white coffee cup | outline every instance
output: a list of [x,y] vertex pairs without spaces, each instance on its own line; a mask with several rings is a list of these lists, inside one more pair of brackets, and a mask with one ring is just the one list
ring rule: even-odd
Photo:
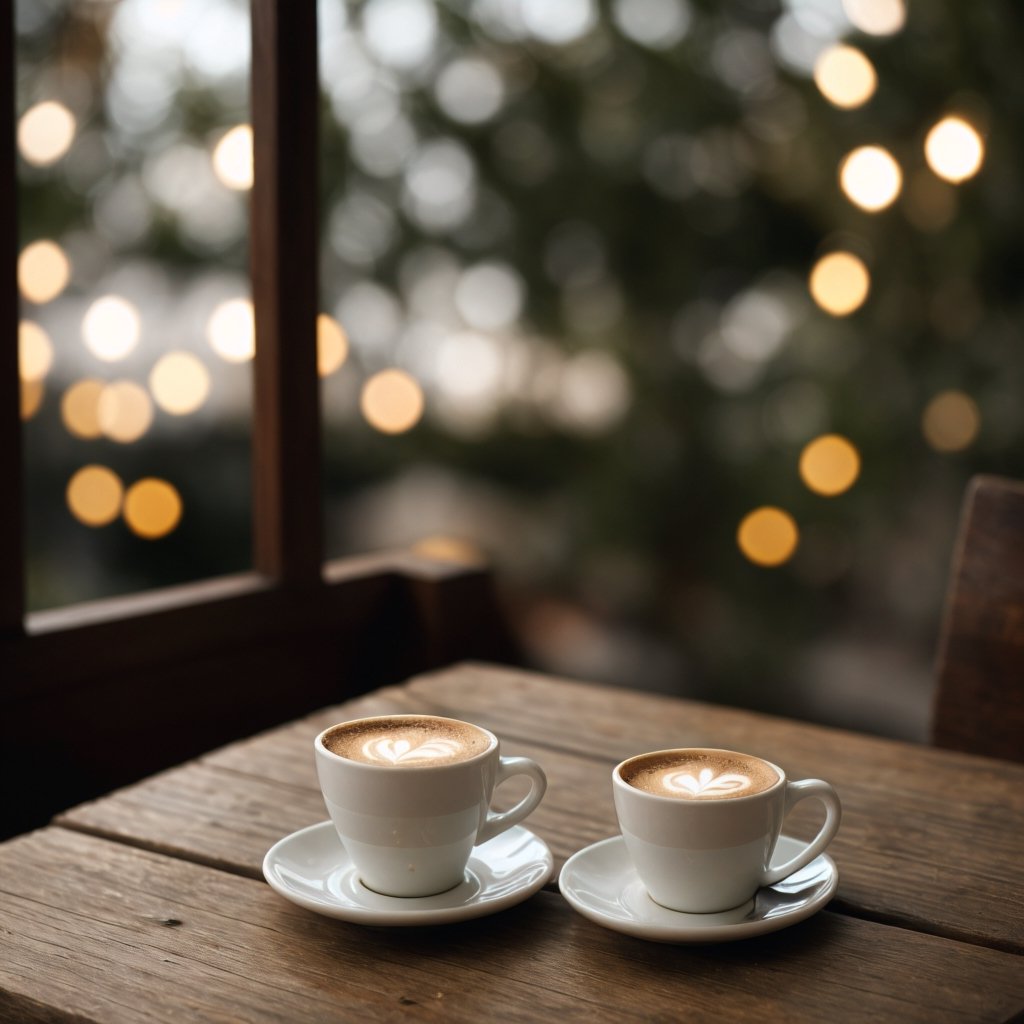
[[[762,759],[732,751],[703,748],[680,748],[638,755],[621,762],[613,771],[613,796],[622,836],[638,875],[654,901],[670,909],[690,913],[714,913],[744,905],[763,886],[772,885],[794,873],[823,852],[838,830],[841,814],[840,800],[832,786],[821,780],[788,781],[782,768]],[[769,866],[786,816],[796,803],[811,796],[822,801],[826,810],[825,822],[818,833],[802,852],[778,867]],[[694,755],[704,756],[708,765],[726,766],[730,758],[746,761],[762,782],[743,785],[744,773],[682,770],[671,776],[672,765],[687,765]],[[662,782],[653,783],[653,791],[639,787],[643,771],[653,777],[655,769],[667,772],[677,795],[668,795]],[[709,798],[693,797],[704,786]]]
[[[524,819],[540,803],[547,785],[544,772],[532,758],[500,756],[498,737],[479,726],[437,716],[393,714],[338,724],[323,731],[314,741],[316,766],[323,797],[334,827],[363,884],[381,894],[402,897],[421,897],[444,892],[461,883],[473,848],[490,840]],[[364,728],[372,738],[374,729],[399,729],[409,726],[456,730],[449,734],[467,738],[476,752],[459,759],[418,759],[408,740],[389,741],[377,736],[376,746],[385,756],[374,763],[343,756],[327,748],[325,740],[337,745]],[[498,784],[518,774],[530,778],[531,790],[512,808],[499,814],[490,810],[492,794]]]

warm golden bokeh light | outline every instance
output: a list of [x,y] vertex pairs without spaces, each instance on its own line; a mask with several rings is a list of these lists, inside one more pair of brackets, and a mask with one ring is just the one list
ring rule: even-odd
[[97,413],[100,429],[105,436],[119,443],[126,444],[134,442],[143,436],[152,424],[153,416],[152,402],[144,388],[132,381],[120,380],[106,385],[100,394],[97,406]]
[[18,341],[19,349],[19,373],[22,381],[41,381],[50,370],[53,360],[53,345],[45,331],[34,322],[24,320],[19,323]]
[[158,539],[173,531],[181,519],[183,505],[179,493],[169,482],[156,478],[144,478],[132,485],[125,496],[123,511],[124,519],[131,530],[143,539]]
[[361,397],[361,409],[365,418],[375,429],[388,434],[398,434],[411,429],[421,418],[424,408],[424,396],[418,382],[406,372],[396,369],[389,369],[377,373],[365,383]]
[[894,34],[902,29],[906,21],[906,9],[904,0],[843,0],[843,8],[852,25],[859,30],[871,35],[883,36]]
[[94,301],[85,314],[82,324],[82,335],[88,349],[98,358],[107,362],[119,361],[129,354],[136,346],[140,337],[141,323],[139,315],[133,304],[118,295],[106,295]]
[[938,122],[928,133],[925,143],[925,153],[928,164],[937,176],[955,184],[962,182],[975,175],[981,167],[984,157],[984,144],[979,134],[969,123],[955,116],[949,116]]
[[799,462],[799,472],[804,483],[812,492],[830,497],[842,494],[854,484],[860,473],[861,460],[857,449],[850,441],[839,435],[831,434],[821,436],[810,442],[802,451]]
[[865,265],[857,256],[847,252],[834,252],[821,257],[813,268],[809,278],[809,291],[820,308],[834,316],[845,316],[855,311],[864,303],[870,288],[870,275]]
[[108,468],[97,465],[88,465],[77,471],[69,481],[66,491],[66,501],[71,512],[80,522],[93,527],[104,526],[116,519],[121,510],[123,495],[123,486],[119,477]]
[[61,401],[61,416],[66,429],[75,436],[85,439],[94,439],[102,435],[98,412],[99,400],[105,386],[103,381],[92,378],[86,378],[75,383],[65,391]]
[[947,390],[936,395],[928,402],[922,417],[922,431],[927,442],[934,449],[941,452],[956,452],[966,449],[974,442],[980,430],[981,418],[977,403],[966,393],[956,390]]
[[414,544],[412,550],[422,557],[438,561],[464,565],[477,565],[483,561],[483,553],[474,543],[463,538],[439,535],[423,538]]
[[190,352],[176,351],[166,354],[158,360],[149,376],[149,386],[157,405],[165,411],[173,415],[186,415],[195,411],[203,405],[210,391],[210,375],[202,361]]
[[24,380],[20,380],[20,418],[24,421],[30,420],[40,409],[44,395],[44,388],[42,380]]
[[852,151],[842,162],[840,168],[840,184],[844,193],[851,202],[868,212],[878,212],[891,205],[898,195],[902,185],[902,174],[899,165],[888,151],[878,146],[865,146]]
[[776,507],[766,506],[751,511],[741,522],[737,534],[737,543],[744,556],[753,563],[766,567],[774,567],[782,564],[791,558],[798,544],[799,534],[795,521],[787,512]]
[[339,323],[329,315],[321,313],[317,319],[317,351],[318,373],[322,377],[335,373],[346,361],[349,349],[347,336]]
[[241,363],[252,359],[255,352],[255,329],[253,308],[250,300],[243,297],[224,301],[216,307],[207,324],[206,337],[214,351],[226,361],[233,363]]
[[30,244],[21,251],[18,261],[18,280],[19,290],[25,299],[36,304],[43,304],[57,297],[65,289],[70,277],[70,264],[62,248],[51,240],[40,240]]
[[213,159],[214,172],[223,185],[234,190],[243,191],[251,188],[253,181],[253,146],[252,131],[249,125],[243,124],[232,128],[222,136],[214,148]]
[[836,44],[824,51],[814,66],[814,80],[820,92],[833,105],[843,109],[853,109],[866,103],[876,91],[877,77],[873,64],[861,51],[852,46]]
[[47,166],[59,160],[69,149],[74,139],[76,128],[75,118],[66,107],[56,101],[47,101],[35,105],[23,114],[18,122],[17,137],[19,151],[25,161],[36,166]]

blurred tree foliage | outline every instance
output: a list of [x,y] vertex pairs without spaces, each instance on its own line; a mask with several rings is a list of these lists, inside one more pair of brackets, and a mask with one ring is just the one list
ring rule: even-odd
[[[982,471],[1024,476],[1024,351],[1021,344],[1020,118],[1024,105],[1020,24],[1010,4],[912,3],[904,27],[889,36],[856,31],[838,2],[623,0],[599,7],[574,0],[557,16],[530,2],[372,0],[347,12],[324,4],[321,304],[347,328],[352,352],[342,372],[324,381],[328,530],[333,554],[445,532],[474,543],[495,563],[529,653],[543,666],[777,708],[798,696],[792,682],[807,652],[834,638],[890,639],[924,662],[934,643],[959,500],[969,475]],[[53,585],[53,547],[107,575],[96,593],[238,569],[246,564],[245,426],[228,416],[191,435],[159,435],[129,452],[99,440],[87,456],[61,442],[53,405],[27,425],[38,600],[84,596]],[[121,145],[104,103],[111,3],[51,4],[20,37],[24,106],[77,77],[91,98],[80,103],[79,121],[105,137],[111,162],[93,176],[31,171],[22,183],[25,239],[90,233],[97,192],[146,158],[144,147]],[[74,525],[56,494],[85,459],[158,464],[179,482],[188,511],[179,530],[158,544]],[[106,245],[105,259],[160,261],[179,276],[244,265],[244,235],[216,247],[197,247],[166,208],[155,210],[150,229],[128,246]],[[422,377],[427,413],[415,429],[395,437],[374,431],[358,414],[358,387],[369,374],[394,364]],[[209,139],[239,116],[183,64],[173,115],[151,135],[151,146]],[[844,195],[837,173],[845,156],[860,145],[885,146],[902,168],[902,190],[891,207],[869,214]],[[813,54],[842,39],[859,49],[877,70],[877,90],[856,110],[831,105],[812,79]],[[837,249],[857,254],[871,275],[867,301],[848,317],[829,316],[809,295],[807,278],[818,257]],[[981,172],[958,186],[941,180],[925,162],[926,133],[948,114],[965,117],[985,140]],[[862,459],[856,483],[836,498],[813,493],[797,471],[804,445],[829,432],[848,438]],[[779,568],[754,566],[737,548],[737,527],[748,511],[778,505],[795,519],[801,541]],[[494,265],[524,298],[513,323],[481,329],[457,299],[468,270]],[[928,404],[945,390],[965,394],[981,419],[960,450],[937,451],[921,427]],[[446,331],[486,336],[445,356]],[[444,295],[426,313],[418,296],[435,277]],[[459,369],[457,389],[434,365]]]

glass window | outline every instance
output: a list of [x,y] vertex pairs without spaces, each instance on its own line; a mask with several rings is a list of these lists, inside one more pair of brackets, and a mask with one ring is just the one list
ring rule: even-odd
[[28,605],[38,609],[234,571],[250,566],[249,467],[253,323],[247,265],[248,199],[252,170],[248,99],[250,33],[248,6],[235,0],[59,0],[17,5],[17,94],[21,248],[17,272],[22,304],[19,338],[27,493]]
[[[932,653],[958,508],[967,477],[983,469],[1023,474],[1024,348],[1013,341],[1020,239],[1015,229],[1015,102],[999,83],[1016,75],[1016,58],[995,17],[973,8],[952,13],[896,0],[799,0],[702,5],[690,0],[455,0],[369,0],[363,5],[321,4],[320,53],[324,97],[322,259],[327,548],[333,555],[403,545],[456,561],[486,556],[509,592],[518,630],[535,664],[574,675],[692,690],[757,706],[837,699],[856,715],[862,679],[913,679],[916,730],[925,719]],[[835,694],[809,693],[802,679],[841,678]],[[877,705],[898,716],[881,683]]]

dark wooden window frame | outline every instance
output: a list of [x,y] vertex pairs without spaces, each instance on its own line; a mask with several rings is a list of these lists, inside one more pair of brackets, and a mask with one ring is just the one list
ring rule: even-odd
[[250,257],[255,323],[253,462],[253,572],[54,611],[25,613],[24,499],[17,346],[19,306],[16,278],[18,239],[13,0],[0,2],[0,458],[0,476],[6,492],[0,513],[0,836],[42,823],[52,812],[227,741],[417,670],[468,656],[502,656],[512,651],[495,609],[487,570],[434,563],[402,551],[323,564],[319,383],[316,368],[318,233],[318,93],[316,4],[311,0],[253,0],[251,98],[255,173],[251,196]]

